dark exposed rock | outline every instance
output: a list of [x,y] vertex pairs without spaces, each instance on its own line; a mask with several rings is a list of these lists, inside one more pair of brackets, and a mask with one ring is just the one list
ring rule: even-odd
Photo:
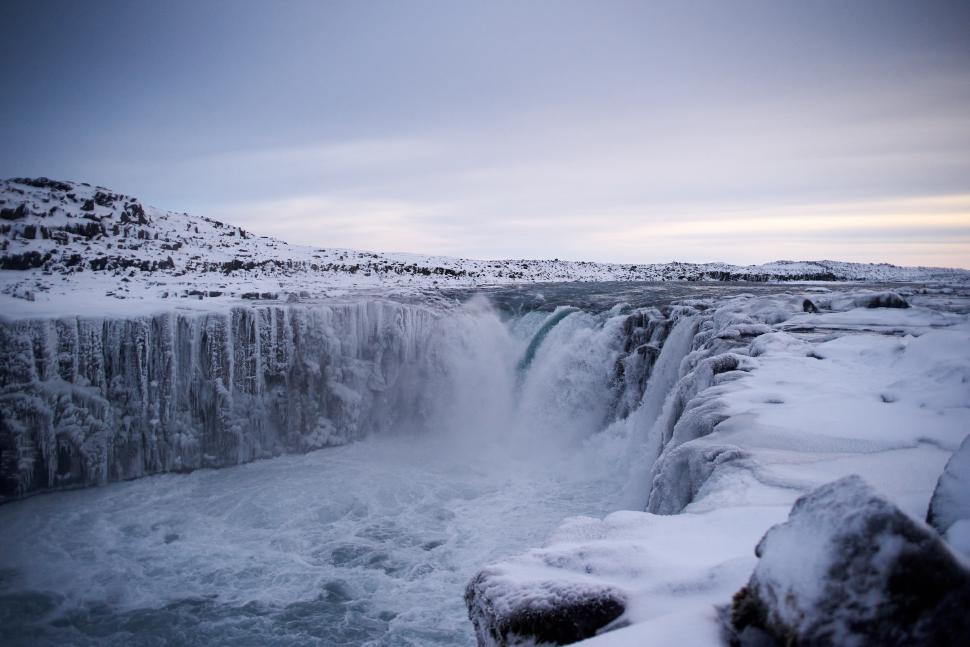
[[496,645],[500,647],[525,643],[564,645],[591,637],[621,616],[625,609],[625,599],[619,592],[600,585],[588,584],[541,582],[524,585],[506,580],[498,570],[485,569],[476,575],[466,587],[465,600],[479,645]]
[[910,307],[908,302],[898,294],[894,292],[884,292],[874,294],[861,296],[856,299],[856,305],[861,307],[872,308],[897,308],[904,309]]
[[809,299],[805,299],[803,302],[803,311],[810,313],[817,313],[819,312],[818,308],[813,301]]
[[757,545],[756,554],[760,560],[747,586],[736,593],[731,610],[736,645],[763,644],[767,634],[783,645],[900,645],[966,645],[970,636],[970,573],[933,530],[914,520],[874,492],[857,476],[849,476],[818,488],[797,500],[786,522],[772,527]]
[[0,269],[7,270],[24,270],[41,267],[51,258],[52,254],[49,252],[45,254],[34,251],[19,254],[11,254],[0,257]]
[[73,187],[67,183],[54,180],[44,177],[40,177],[38,178],[12,178],[11,181],[20,184],[30,186],[37,188],[48,188],[60,191],[70,191]]
[[6,208],[0,209],[0,219],[5,220],[18,220],[24,218],[27,214],[26,208],[25,204],[22,203],[15,208]]

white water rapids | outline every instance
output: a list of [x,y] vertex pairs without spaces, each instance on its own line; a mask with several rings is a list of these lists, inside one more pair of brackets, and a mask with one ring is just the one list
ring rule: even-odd
[[[155,476],[103,487],[45,495],[0,506],[0,635],[2,644],[191,644],[462,645],[475,643],[461,594],[472,573],[491,560],[537,545],[564,517],[577,514],[602,515],[630,503],[630,435],[622,423],[609,426],[613,369],[620,354],[622,317],[581,312],[533,313],[505,323],[483,303],[471,304],[446,325],[435,349],[441,372],[423,377],[436,396],[429,410],[401,418],[423,420],[422,427],[304,455],[282,457],[230,468]],[[660,356],[665,375],[654,376],[667,390],[676,378],[678,358]],[[658,415],[663,395],[649,397],[649,417]],[[558,317],[553,327],[541,326],[549,317]]]

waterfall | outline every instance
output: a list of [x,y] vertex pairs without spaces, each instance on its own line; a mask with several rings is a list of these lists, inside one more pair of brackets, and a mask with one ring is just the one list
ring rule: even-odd
[[522,373],[526,372],[531,364],[538,349],[550,331],[554,327],[565,318],[572,313],[579,311],[579,309],[571,306],[560,306],[546,319],[534,334],[522,358],[517,365],[518,370]]
[[377,300],[323,305],[247,306],[216,313],[176,312],[121,318],[77,317],[0,321],[0,501],[41,491],[95,485],[157,473],[225,466],[347,443],[372,434],[435,433],[443,444],[480,448],[490,444],[526,455],[573,447],[617,420],[626,420],[631,445],[642,453],[650,438],[645,432],[659,415],[661,403],[678,377],[679,360],[689,351],[695,323],[680,310],[591,313],[564,305],[548,315],[528,314],[504,323],[487,302],[475,298],[459,308],[439,308]]

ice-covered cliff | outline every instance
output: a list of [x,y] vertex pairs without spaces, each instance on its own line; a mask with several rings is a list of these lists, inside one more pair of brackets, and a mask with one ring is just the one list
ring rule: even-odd
[[137,317],[71,317],[0,322],[0,430],[2,497],[11,497],[40,490],[102,483],[160,472],[230,465],[287,452],[297,452],[345,442],[388,427],[392,411],[398,428],[406,423],[402,415],[421,412],[418,374],[431,359],[428,348],[438,317],[428,308],[377,301],[317,306],[237,307],[222,313],[173,312]]
[[0,321],[0,498],[9,499],[40,491],[100,484],[156,473],[226,466],[343,443],[376,433],[402,433],[430,428],[471,428],[482,434],[521,429],[523,439],[534,429],[555,427],[563,437],[580,438],[635,410],[674,322],[694,310],[680,307],[594,315],[573,309],[531,313],[518,322],[521,339],[513,337],[489,307],[435,307],[372,299],[336,303],[238,306],[219,312],[174,311],[142,316],[74,316]]

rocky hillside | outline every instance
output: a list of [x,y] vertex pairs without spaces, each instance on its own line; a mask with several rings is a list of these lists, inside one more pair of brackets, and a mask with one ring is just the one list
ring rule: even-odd
[[970,276],[968,271],[933,268],[906,268],[885,264],[859,264],[828,261],[804,262],[781,261],[757,266],[737,266],[720,263],[611,264],[552,260],[477,260],[409,254],[389,254],[341,249],[316,249],[256,235],[235,226],[203,217],[154,209],[129,196],[86,184],[38,178],[17,178],[0,182],[0,299],[11,306],[26,301],[57,303],[116,303],[120,300],[153,302],[174,298],[277,298],[282,294],[309,297],[350,289],[487,285],[518,282],[719,280],[746,281],[822,280],[903,281],[952,280]]

